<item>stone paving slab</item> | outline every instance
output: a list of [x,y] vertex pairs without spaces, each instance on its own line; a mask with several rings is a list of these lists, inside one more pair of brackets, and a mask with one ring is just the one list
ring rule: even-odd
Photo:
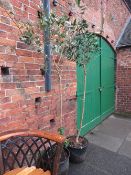
[[118,154],[124,155],[130,158],[131,158],[131,141],[127,141],[123,142],[123,143],[120,148],[118,152],[120,153]]
[[131,118],[124,118],[115,115],[111,115],[110,117],[105,120],[98,126],[94,129],[88,134],[87,133],[86,137],[89,141],[90,142],[104,148],[112,151],[117,152],[120,154],[125,155],[131,158]]
[[107,137],[107,135],[102,133],[99,131],[95,132],[94,130],[93,133],[94,134],[90,134],[86,136],[85,137],[92,143],[98,145],[101,147],[108,149],[114,152],[118,152],[117,151],[123,142],[123,139],[117,138],[114,137],[109,135]]
[[102,133],[110,136],[115,137],[122,139],[123,139],[127,136],[130,131],[131,133],[131,119],[125,119],[116,117],[113,115],[111,116],[105,120],[98,126],[94,129],[94,131],[98,131]]
[[118,154],[100,147],[93,144],[89,143],[87,155],[86,161],[80,164],[70,164],[69,175],[131,175],[131,159],[128,158],[128,157],[121,155]]
[[126,139],[127,141],[131,141],[131,132],[130,132],[127,137]]

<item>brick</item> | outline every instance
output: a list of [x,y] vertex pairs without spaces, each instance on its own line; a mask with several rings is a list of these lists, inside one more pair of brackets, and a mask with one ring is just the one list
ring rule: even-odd
[[7,83],[11,82],[10,83],[12,82],[12,78],[11,75],[6,75],[1,77],[1,82]]
[[2,38],[6,38],[7,37],[7,33],[4,31],[0,30],[0,37]]
[[0,89],[0,98],[4,98],[5,96],[5,91]]
[[8,39],[17,41],[18,40],[19,40],[20,35],[18,29],[17,30],[13,30],[10,34],[9,32],[7,36],[8,38]]
[[18,8],[21,8],[22,4],[22,2],[14,0],[11,0],[12,5]]
[[6,61],[13,62],[17,62],[17,57],[14,55],[0,54],[0,60],[3,61],[1,60]]
[[22,85],[22,87],[26,88],[30,87],[34,87],[35,86],[35,82],[23,82]]
[[2,83],[0,85],[2,90],[3,89],[15,89],[16,87],[17,86],[13,83]]
[[43,53],[33,52],[33,57],[38,58],[39,58],[43,59],[44,55]]
[[25,98],[21,95],[13,95],[11,98],[13,102],[16,102],[24,99]]
[[0,29],[7,32],[12,32],[13,28],[12,26],[2,23],[0,23]]
[[5,117],[5,118],[0,119],[0,123],[2,123],[2,125],[7,125],[7,123],[9,123],[10,118],[9,117]]
[[13,66],[13,68],[18,69],[24,69],[25,68],[25,64],[23,63],[15,63]]
[[29,70],[31,69],[27,70],[27,74],[30,75],[40,75],[41,73],[40,69],[37,70],[37,69],[32,70],[34,69]]
[[5,92],[6,96],[11,97],[13,95],[21,93],[18,91],[19,90],[14,89],[7,89]]
[[5,49],[6,51],[5,47],[6,46],[0,46],[0,53],[5,53]]
[[39,5],[38,4],[31,1],[30,2],[30,7],[35,9],[39,9]]
[[25,122],[19,122],[21,121],[17,122],[19,121],[15,122],[10,122],[8,130],[12,130],[13,127],[14,131],[16,129],[26,129],[27,128],[27,124],[26,126]]
[[41,1],[39,0],[33,0],[33,3],[39,5],[40,5]]
[[25,91],[26,93],[31,94],[38,93],[39,92],[39,88],[35,87],[29,87],[31,88],[26,88]]
[[25,76],[21,75],[17,76],[19,75],[14,75],[13,78],[13,82],[18,82],[29,81],[29,76],[25,75],[23,75]]
[[29,5],[29,0],[21,0],[22,3],[28,5]]
[[32,57],[32,52],[30,51],[17,49],[16,52],[17,55],[20,56]]
[[43,65],[44,63],[44,58],[35,58],[35,63],[37,63]]
[[30,50],[30,46],[26,44],[21,42],[17,42],[17,48],[20,49],[25,49]]
[[29,13],[29,18],[31,21],[35,21],[39,18],[37,16],[30,14]]
[[7,97],[3,97],[5,98],[0,99],[1,103],[7,103],[11,102],[11,98]]
[[30,63],[34,63],[34,58],[33,57],[23,56],[18,58],[19,62]]
[[7,46],[6,49],[6,54],[14,55],[15,53],[15,47],[13,46]]
[[37,16],[37,10],[28,6],[27,9],[28,13],[33,14],[35,16]]
[[36,86],[40,86],[43,87],[44,83],[44,81],[37,81],[36,84]]
[[[22,9],[24,8],[20,9],[16,7],[14,7],[15,15],[20,17],[24,17],[26,20],[28,17],[28,15],[27,11],[26,11]],[[24,7],[23,5],[22,7]]]
[[2,16],[1,15],[0,21],[3,23],[10,25],[10,19],[6,17]]
[[3,106],[1,107],[3,111],[4,110],[11,109],[15,109],[16,110],[18,106],[17,104],[13,103],[6,103],[1,105]]
[[16,42],[17,41],[4,38],[1,38],[0,41],[0,45],[9,46],[16,46]]
[[24,69],[11,69],[11,74],[14,75],[21,75],[24,76],[22,75],[27,75],[27,71]]
[[26,63],[25,65],[25,69],[40,69],[40,65],[38,64],[34,64]]

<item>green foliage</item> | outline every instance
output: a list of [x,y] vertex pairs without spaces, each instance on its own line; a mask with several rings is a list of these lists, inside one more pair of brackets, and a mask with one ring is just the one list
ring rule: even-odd
[[[64,127],[60,127],[59,129],[58,127],[58,132],[60,135],[64,135],[65,131],[65,128]],[[69,145],[69,140],[67,138],[64,143],[64,146],[66,149]]]
[[87,64],[92,57],[92,53],[95,52],[97,52],[99,50],[98,45],[97,38],[95,35],[95,34],[89,32],[88,29],[88,24],[86,20],[79,20],[75,19],[74,21],[69,21],[69,17],[67,15],[59,16],[55,13],[51,13],[49,19],[46,18],[44,14],[43,15],[39,15],[40,17],[40,23],[43,28],[47,26],[47,24],[50,29],[50,37],[52,52],[59,55],[62,55],[69,60],[76,62],[79,66],[83,66]]
[[30,45],[31,44],[33,39],[34,39],[33,34],[31,31],[24,31],[22,37],[21,35],[20,40],[24,42],[25,44]]
[[[86,84],[86,66],[93,57],[94,53],[98,52],[99,50],[99,46],[96,35],[90,32],[88,28],[88,24],[87,21],[82,19],[78,20],[77,19],[70,21],[68,16],[64,14],[61,16],[59,16],[55,13],[51,13],[49,17],[47,18],[43,11],[38,13],[39,21],[39,27],[43,30],[47,29],[47,27],[50,31],[50,40],[52,53],[56,55],[56,54],[59,55],[60,59],[66,59],[75,62],[77,65],[82,67],[84,71],[84,94],[85,94]],[[30,44],[35,43],[35,45],[39,47],[41,46],[39,41],[37,37],[37,43],[36,40],[36,34],[29,25],[23,35],[21,39],[27,44]],[[64,127],[62,127],[62,116],[63,118],[62,109],[62,97],[61,93],[62,89],[61,82],[61,78],[62,78],[60,61],[59,60],[56,66],[56,67],[60,82],[60,92],[61,104],[60,127],[58,130],[58,134],[64,135]],[[85,95],[83,97],[82,113],[81,120],[81,125],[77,136],[77,140],[79,140],[80,130],[81,130],[84,116],[84,112],[85,106],[84,107],[85,99]],[[79,6],[81,1],[77,1]],[[67,146],[68,142],[64,144]],[[47,42],[49,41],[44,41]]]
[[91,33],[85,32],[86,33],[76,35],[73,39],[68,48],[66,48],[67,59],[75,61],[77,65],[82,66],[87,65],[87,64],[91,58],[92,56],[91,52],[92,53],[98,50],[98,46],[97,39],[95,35]]
[[[88,25],[86,21],[84,20],[80,21],[76,24],[75,32],[74,30],[74,32],[75,34],[69,42],[65,49],[63,54],[65,55],[67,59],[76,62],[77,66],[82,66],[87,65],[90,60],[92,57],[92,53],[98,52],[99,51],[99,47],[96,35],[88,31]],[[76,23],[76,21],[74,22]]]
[[60,135],[64,135],[65,129],[64,127],[60,127],[59,129],[58,127],[58,132]]
[[68,147],[70,143],[68,139],[66,139],[64,143],[64,147],[67,148]]
[[76,0],[76,3],[79,7],[80,5],[81,0]]

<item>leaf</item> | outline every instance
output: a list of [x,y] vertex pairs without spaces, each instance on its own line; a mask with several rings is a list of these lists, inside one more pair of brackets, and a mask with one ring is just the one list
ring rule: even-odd
[[74,27],[76,24],[76,18],[73,23]]
[[65,131],[64,127],[60,127],[62,128],[58,128],[58,132],[60,135],[64,135],[64,131]]
[[80,6],[80,4],[81,0],[76,0],[77,5]]
[[64,143],[64,147],[67,148],[68,147],[70,143],[68,139],[66,139]]

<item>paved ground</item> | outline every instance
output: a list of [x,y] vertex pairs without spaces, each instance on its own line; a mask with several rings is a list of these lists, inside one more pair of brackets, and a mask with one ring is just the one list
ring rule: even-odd
[[131,159],[128,158],[128,157],[121,155],[118,154],[100,147],[93,144],[89,144],[86,161],[83,163],[76,165],[78,164],[70,164],[70,166],[69,175],[131,175]]
[[99,146],[107,149],[111,151],[116,152],[119,154],[127,156],[130,158],[131,158],[131,116],[130,118],[126,118],[113,115],[107,119],[100,125],[96,127],[93,131],[86,136],[88,138],[89,142]]
[[100,125],[94,129],[91,133],[86,136],[90,142],[88,148],[87,157],[85,162],[77,165],[78,164],[70,164],[70,166],[69,175],[131,175],[131,118],[120,118],[117,116],[112,115],[107,119]]

